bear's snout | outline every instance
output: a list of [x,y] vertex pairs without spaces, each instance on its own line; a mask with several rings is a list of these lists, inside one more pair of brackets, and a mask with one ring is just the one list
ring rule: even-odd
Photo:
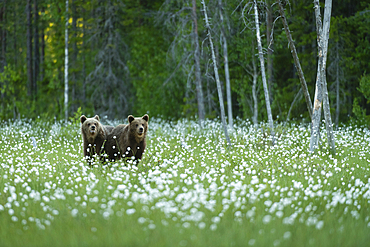
[[97,126],[94,125],[90,126],[90,133],[95,133],[96,127]]
[[141,134],[142,134],[144,130],[143,126],[142,128],[141,126],[138,131],[140,135]]

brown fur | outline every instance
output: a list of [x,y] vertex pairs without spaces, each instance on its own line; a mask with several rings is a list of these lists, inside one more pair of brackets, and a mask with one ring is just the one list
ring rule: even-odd
[[131,114],[128,118],[129,124],[125,125],[123,124],[116,126],[108,136],[104,148],[107,155],[110,161],[120,160],[122,157],[126,158],[134,156],[136,161],[137,160],[141,159],[144,151],[146,147],[146,138],[148,127],[149,116],[146,113],[143,117],[139,118],[134,118]]
[[100,120],[98,115],[92,118],[88,118],[84,115],[80,116],[81,124],[81,131],[83,139],[83,148],[84,156],[90,165],[95,154],[100,157],[102,145],[104,144],[105,140],[109,133],[113,130],[114,126],[107,126],[100,124]]

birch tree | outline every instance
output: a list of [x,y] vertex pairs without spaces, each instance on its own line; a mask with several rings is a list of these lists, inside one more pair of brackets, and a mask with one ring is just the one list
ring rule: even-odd
[[[252,75],[253,81],[252,88],[253,106],[253,118],[252,120],[255,128],[257,129],[258,125],[258,107],[257,90],[257,86],[258,72],[256,63],[255,58],[256,57],[252,56],[252,66],[253,70]],[[253,51],[255,47],[254,44],[254,43],[252,40],[252,47]]]
[[[333,130],[333,126],[331,117],[330,108],[329,98],[327,85],[326,74],[326,57],[323,61],[322,68],[321,67],[322,72],[323,90],[324,88],[323,94],[324,92],[323,99],[323,105],[325,121],[326,129],[327,133],[328,145],[332,153],[334,154],[336,153],[335,148],[335,139]],[[327,57],[328,44],[329,36],[330,23],[332,4],[332,0],[328,1],[327,0],[325,4],[324,21],[324,27],[322,28],[321,29],[325,43],[323,41],[323,49],[325,49],[325,56]],[[319,9],[319,5],[317,5],[318,7]]]
[[198,114],[200,126],[204,125],[202,123],[205,119],[205,113],[204,100],[202,86],[201,77],[200,62],[200,58],[198,34],[198,26],[196,10],[196,0],[192,0],[192,2],[193,28],[194,52],[195,70],[196,88],[197,96],[198,110]]
[[301,86],[304,96],[309,114],[311,121],[312,119],[312,111],[313,113],[312,107],[312,103],[303,71],[301,67],[298,55],[291,35],[287,21],[285,16],[284,9],[280,0],[276,0],[277,4],[278,2],[280,15],[281,16],[284,27],[285,32],[288,40],[289,45],[298,74]]
[[208,18],[206,7],[204,0],[202,0],[203,8],[203,10],[205,18],[206,28],[208,32],[208,39],[209,39],[212,56],[213,65],[217,87],[219,99],[221,116],[221,119],[225,135],[228,145],[231,146],[231,142],[228,133],[226,121],[225,117],[225,113],[223,99],[221,85],[220,81],[217,67],[217,63],[211,34],[211,30]]
[[66,0],[66,10],[65,29],[65,66],[64,77],[65,81],[64,94],[64,99],[65,117],[65,121],[69,120],[68,119],[68,2],[69,4],[68,0]]
[[229,73],[228,56],[228,52],[226,35],[225,28],[224,19],[222,11],[222,0],[219,0],[219,11],[221,23],[221,36],[223,51],[224,65],[225,75],[227,100],[228,118],[228,123],[230,128],[234,127],[233,126],[233,122],[232,103],[231,94],[230,77]]
[[256,33],[258,50],[261,67],[262,79],[265,97],[266,107],[267,109],[268,121],[271,132],[272,142],[273,145],[274,143],[274,130],[273,121],[270,103],[269,97],[269,93],[266,78],[265,68],[264,63],[264,59],[261,40],[260,34],[258,13],[257,2],[258,1],[254,0],[255,23],[256,27]]
[[312,117],[312,130],[310,142],[310,152],[313,152],[317,149],[320,131],[321,111],[323,101],[324,103],[324,112],[328,138],[329,145],[331,149],[331,151],[335,153],[335,142],[333,134],[332,127],[329,102],[326,81],[326,67],[328,44],[330,24],[331,11],[332,7],[332,0],[325,0],[324,20],[324,24],[322,26],[319,4],[319,0],[315,0],[314,3],[316,22],[317,35],[318,49],[318,54],[319,58],[317,74],[316,87],[315,91],[314,106]]
[[253,104],[253,123],[255,128],[257,129],[258,125],[258,107],[257,90],[257,85],[258,73],[256,63],[254,57],[253,58],[252,62],[253,66],[253,76],[252,74],[253,80],[252,88]]

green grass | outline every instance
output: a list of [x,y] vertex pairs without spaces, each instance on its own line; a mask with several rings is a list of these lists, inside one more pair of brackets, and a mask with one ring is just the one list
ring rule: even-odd
[[[78,124],[48,123],[41,120],[35,121],[2,122],[0,129],[0,246],[327,246],[366,246],[370,240],[370,131],[353,126],[343,127],[336,132],[337,156],[332,156],[324,144],[315,155],[308,154],[309,130],[305,125],[291,125],[285,128],[278,126],[276,145],[270,147],[267,133],[261,130],[256,130],[247,122],[239,121],[230,133],[233,146],[228,148],[219,123],[215,121],[207,121],[203,130],[191,121],[165,122],[159,119],[150,119],[147,148],[142,161],[137,166],[120,162],[107,165],[97,163],[91,167],[84,162],[82,155],[82,140]],[[326,143],[325,129],[322,129],[322,143]],[[37,148],[33,147],[31,137],[36,138]]]

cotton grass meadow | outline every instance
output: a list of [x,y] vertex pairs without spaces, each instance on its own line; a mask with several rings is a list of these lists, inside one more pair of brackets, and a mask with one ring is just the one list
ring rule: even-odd
[[[150,118],[147,142],[147,148],[142,160],[138,165],[120,162],[104,165],[96,163],[90,168],[82,158],[82,142],[79,123],[51,123],[40,120],[3,121],[0,126],[0,246],[329,246],[366,246],[370,240],[370,133],[368,129],[354,126],[344,126],[336,131],[337,155],[333,156],[324,144],[314,156],[308,153],[310,132],[307,124],[292,124],[286,127],[277,126],[276,144],[271,147],[263,126],[257,131],[250,122],[238,119],[230,134],[233,146],[228,148],[219,121],[206,121],[202,130],[195,121],[185,120],[171,122]],[[324,125],[321,130],[322,142],[327,143]],[[119,121],[107,124],[116,125]]]

